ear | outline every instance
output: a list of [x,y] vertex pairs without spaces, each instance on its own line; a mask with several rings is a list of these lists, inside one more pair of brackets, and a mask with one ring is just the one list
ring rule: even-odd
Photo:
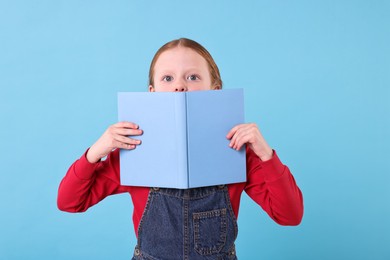
[[155,90],[154,86],[150,85],[149,86],[149,92],[155,92]]
[[213,90],[220,90],[221,88],[221,86],[217,85],[213,86],[210,88]]

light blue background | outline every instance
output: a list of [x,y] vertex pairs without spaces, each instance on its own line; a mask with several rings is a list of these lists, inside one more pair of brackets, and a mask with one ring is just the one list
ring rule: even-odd
[[118,91],[142,91],[147,89],[147,75],[149,63],[156,50],[167,41],[183,36],[197,40],[211,52],[220,68],[226,88],[245,87],[247,122],[257,122],[268,142],[278,151],[280,157],[291,169],[304,194],[305,212],[302,224],[297,227],[282,227],[272,222],[264,212],[245,195],[242,199],[239,218],[238,252],[240,259],[390,259],[390,169],[389,165],[390,99],[390,1],[129,1],[100,1],[84,0],[42,1],[0,0],[0,136],[1,140],[0,201],[0,259],[129,259],[136,244],[131,217],[132,207],[129,195],[111,196],[84,214],[70,214],[58,211],[56,205],[57,188],[68,167],[116,120],[116,95]]

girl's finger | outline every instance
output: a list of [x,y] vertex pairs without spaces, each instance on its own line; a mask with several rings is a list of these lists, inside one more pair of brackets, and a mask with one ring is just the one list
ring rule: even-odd
[[228,133],[226,136],[226,138],[230,140],[232,137],[240,127],[241,127],[245,124],[241,124],[234,126]]
[[132,145],[137,145],[141,144],[141,141],[136,139],[134,139],[120,135],[116,135],[115,137],[114,135],[114,139],[119,142]]
[[238,125],[236,129],[236,130],[231,138],[230,147],[234,148],[236,145],[237,140],[242,134],[246,132],[246,128],[247,128],[245,124],[241,125]]
[[136,136],[144,134],[142,133],[144,132],[140,129],[136,129],[120,128],[116,128],[115,131],[115,133],[123,136]]
[[236,130],[234,128],[230,130],[226,136],[226,137],[229,141],[233,136]]
[[231,133],[231,135],[229,139],[230,139],[230,144],[228,145],[232,148],[234,147],[237,137],[240,131],[240,127],[237,126],[233,128],[230,133]]
[[119,142],[118,141],[118,145],[117,148],[128,149],[126,150],[131,150],[136,148],[136,145],[123,143]]
[[122,121],[124,122],[119,122],[113,125],[116,127],[123,128],[125,128],[138,129],[139,127],[138,125],[132,122]]
[[232,139],[233,142],[231,147],[234,149],[238,150],[246,143],[250,141],[253,134],[249,126],[245,127],[243,127],[239,129],[240,130],[236,132]]
[[243,134],[243,135],[239,137],[236,141],[234,148],[236,150],[240,150],[243,145],[247,143],[248,143],[248,140],[249,142],[251,136],[249,135],[251,134]]

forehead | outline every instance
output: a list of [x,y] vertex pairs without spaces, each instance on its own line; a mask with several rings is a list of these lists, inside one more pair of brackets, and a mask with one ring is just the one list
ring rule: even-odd
[[191,48],[178,46],[167,50],[161,53],[156,62],[155,67],[156,70],[169,67],[175,68],[176,67],[180,67],[182,68],[188,66],[194,67],[200,69],[208,68],[207,62],[205,58],[197,52]]

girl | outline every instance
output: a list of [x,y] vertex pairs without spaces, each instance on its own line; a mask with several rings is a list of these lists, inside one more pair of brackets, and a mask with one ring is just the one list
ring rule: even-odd
[[[267,212],[270,217],[280,225],[299,225],[303,215],[303,201],[301,192],[287,166],[283,165],[276,154],[267,143],[255,124],[241,124],[234,127],[227,133],[226,138],[230,140],[230,147],[239,151],[246,143],[247,161],[247,182],[233,184],[182,190],[178,189],[136,187],[132,186],[121,186],[119,179],[119,149],[136,149],[141,143],[142,127],[133,122],[119,122],[109,127],[101,137],[77,160],[72,164],[60,185],[58,195],[58,206],[60,210],[71,212],[83,212],[110,195],[126,192],[130,194],[134,205],[133,220],[137,243],[132,259],[237,259],[234,244],[237,234],[237,219],[241,193],[244,191]],[[208,51],[195,41],[183,38],[167,43],[158,50],[151,63],[149,74],[149,91],[180,91],[217,90],[222,88],[222,82],[218,68]],[[107,156],[106,160],[101,159]]]

